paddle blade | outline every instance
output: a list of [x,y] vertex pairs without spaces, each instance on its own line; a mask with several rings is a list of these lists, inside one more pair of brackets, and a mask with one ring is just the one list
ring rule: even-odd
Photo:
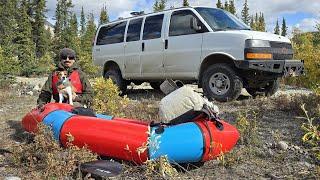
[[96,160],[98,161],[94,161],[81,164],[80,168],[82,172],[89,173],[94,176],[105,177],[111,177],[116,176],[120,174],[122,170],[122,166],[120,163],[112,161],[102,160]]

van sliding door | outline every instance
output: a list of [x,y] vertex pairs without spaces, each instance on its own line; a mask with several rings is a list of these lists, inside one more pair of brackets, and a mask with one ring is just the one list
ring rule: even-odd
[[141,50],[141,39],[140,41],[141,30],[143,18],[138,18],[140,19],[131,19],[128,26],[126,39],[125,54],[125,67],[124,69],[125,73],[124,73],[126,78],[136,78],[141,77],[141,64],[140,60]]
[[141,45],[141,67],[142,75],[144,78],[151,79],[162,79],[164,70],[163,69],[163,61],[164,55],[163,53],[164,49],[164,45],[162,31],[163,24],[164,14],[159,14],[157,15],[147,16],[145,20],[143,34],[143,39]]

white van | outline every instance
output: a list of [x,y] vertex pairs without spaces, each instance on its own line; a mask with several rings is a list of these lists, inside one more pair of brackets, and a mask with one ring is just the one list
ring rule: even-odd
[[219,101],[226,101],[236,99],[244,86],[253,97],[261,93],[272,95],[277,91],[279,84],[278,79],[285,75],[302,75],[304,67],[302,60],[293,60],[293,50],[289,38],[269,33],[253,31],[240,20],[230,13],[220,9],[204,7],[184,7],[182,8],[172,9],[161,12],[140,15],[102,25],[97,30],[93,48],[94,63],[102,67],[104,77],[113,79],[122,91],[125,91],[128,83],[132,82],[137,83],[148,81],[153,88],[159,88],[160,83],[166,79],[180,80],[184,82],[197,82],[199,86],[203,88],[204,94],[210,99],[215,99]]

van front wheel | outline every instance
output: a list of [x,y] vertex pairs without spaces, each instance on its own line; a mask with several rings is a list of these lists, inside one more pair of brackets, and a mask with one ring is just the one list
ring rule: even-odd
[[234,100],[238,98],[241,92],[243,86],[241,78],[239,77],[231,67],[226,64],[215,64],[211,66],[203,73],[202,80],[202,85],[204,94],[211,100],[215,99],[215,100],[223,102],[230,101]]
[[125,93],[126,89],[127,89],[127,85],[125,80],[122,78],[121,73],[119,70],[112,69],[108,70],[104,75],[105,80],[106,79],[110,78],[113,82],[115,84],[116,84],[121,92],[121,93]]

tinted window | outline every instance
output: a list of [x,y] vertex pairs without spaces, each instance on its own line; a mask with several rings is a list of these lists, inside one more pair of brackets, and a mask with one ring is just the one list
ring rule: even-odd
[[190,24],[190,20],[192,17],[197,18],[193,13],[192,11],[187,10],[183,10],[181,11],[177,11],[172,13],[171,18],[169,32],[169,36],[176,36],[180,35],[193,34],[198,33],[193,29],[192,29]]
[[139,18],[141,19],[136,19],[132,20],[129,22],[129,26],[127,32],[127,38],[126,40],[127,42],[140,40],[140,35],[142,22],[143,18]]
[[144,28],[143,36],[143,40],[159,38],[161,37],[161,32],[163,19],[164,15],[162,14],[160,15],[150,16],[146,18]]
[[103,45],[117,43],[123,42],[124,38],[124,34],[126,25],[126,21],[124,22],[122,22],[106,26],[100,28],[100,30],[97,39],[97,45]]

